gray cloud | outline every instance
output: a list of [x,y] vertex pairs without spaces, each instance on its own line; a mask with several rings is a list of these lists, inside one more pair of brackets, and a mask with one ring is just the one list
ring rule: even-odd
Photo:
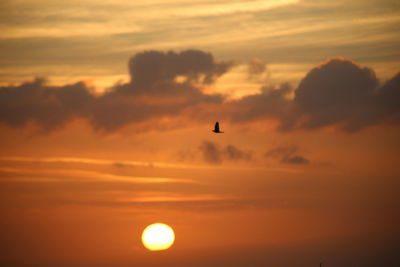
[[[232,63],[216,61],[212,55],[199,50],[188,50],[179,53],[173,52],[148,51],[136,54],[129,60],[129,72],[132,79],[127,83],[117,84],[101,97],[93,95],[90,88],[82,82],[60,86],[49,86],[42,78],[16,86],[0,87],[0,122],[13,127],[22,127],[32,122],[37,125],[44,131],[49,131],[63,126],[75,118],[83,118],[90,122],[93,128],[105,132],[111,132],[129,124],[139,125],[148,121],[165,117],[190,116],[192,121],[207,121],[214,118],[217,112],[221,118],[235,122],[241,122],[266,119],[277,120],[279,131],[289,131],[299,129],[309,130],[332,126],[347,132],[354,132],[369,126],[381,124],[400,124],[400,73],[384,84],[380,84],[373,70],[342,58],[333,58],[312,69],[302,80],[297,88],[292,88],[288,83],[277,86],[266,85],[261,88],[261,93],[244,97],[238,100],[226,101],[220,94],[205,94],[202,90],[205,85],[213,82],[228,70]],[[233,159],[246,157],[231,148],[227,148],[224,155]],[[253,74],[263,71],[263,62],[253,63]],[[287,160],[300,162],[299,158]]]
[[[238,113],[234,113],[231,120],[236,121],[244,121],[267,118],[277,120],[279,124],[278,129],[284,131],[300,129],[311,130],[333,125],[347,132],[353,132],[369,126],[380,124],[398,124],[400,120],[400,73],[382,85],[381,85],[372,69],[360,66],[349,60],[341,58],[333,58],[312,69],[302,80],[296,89],[292,90],[289,85],[282,85],[276,88],[269,86],[264,86],[260,94],[245,97],[233,103]],[[292,100],[289,96],[293,91],[295,96]]]
[[287,98],[287,95],[291,92],[292,88],[289,84],[282,84],[280,87],[276,88],[268,86],[261,87],[261,93],[259,94],[246,96],[241,99],[231,102],[233,113],[231,119],[234,121],[245,121],[257,119],[262,118],[283,118],[285,114],[292,115],[291,111],[292,107],[292,101]]
[[364,116],[359,112],[369,108],[376,89],[377,89],[379,82],[372,69],[359,66],[349,60],[339,59],[333,59],[313,69],[312,69],[300,83],[295,93],[294,103],[296,104],[297,108],[303,115],[299,121],[299,127],[309,129],[321,127],[336,123],[344,123],[343,128],[349,128],[348,122],[353,118],[359,116]]
[[[224,74],[230,66],[230,62],[216,62],[211,54],[196,50],[188,50],[180,53],[151,51],[136,54],[129,62],[129,68],[131,79],[130,83],[119,84],[102,96],[96,97],[90,93],[90,88],[81,82],[72,85],[58,86],[48,86],[42,78],[16,86],[0,87],[0,121],[11,126],[20,127],[30,122],[37,123],[43,130],[51,130],[62,126],[75,117],[82,117],[87,119],[95,129],[107,132],[113,131],[127,124],[141,122],[155,117],[174,116],[182,112],[185,108],[194,106],[201,103],[222,103],[223,99],[220,94],[206,95],[201,91],[202,85],[212,83],[218,77]],[[177,82],[176,78],[184,78]]]
[[399,74],[381,86],[373,70],[369,68],[360,66],[353,62],[348,60],[339,58],[340,59],[332,59],[311,70],[301,82],[298,88],[295,92],[295,97],[294,102],[296,111],[299,115],[297,119],[297,128],[308,129],[320,128],[330,125],[336,125],[343,130],[349,132],[357,131],[368,126],[395,121],[399,122],[400,108],[400,81]]
[[380,116],[382,119],[386,118],[389,122],[396,123],[400,123],[400,72],[391,79],[384,84],[380,89],[377,101],[377,105],[381,111]]
[[259,76],[265,72],[267,68],[265,62],[258,58],[253,58],[249,61],[248,66],[248,72],[249,78],[253,78],[255,76]]
[[299,155],[298,152],[299,148],[296,146],[281,146],[272,149],[266,152],[265,155],[266,157],[270,157],[278,159],[280,162],[290,164],[309,164],[310,162],[308,159],[303,156]]
[[286,156],[282,158],[282,162],[284,163],[295,164],[309,164],[310,162],[309,160],[302,156],[298,155],[289,155],[291,156]]
[[202,153],[204,161],[214,164],[218,164],[222,162],[222,157],[221,152],[214,143],[208,141],[204,141],[199,148]]
[[215,164],[219,164],[226,160],[231,160],[235,161],[240,160],[251,160],[252,157],[251,152],[244,151],[232,145],[228,145],[223,148],[219,146],[214,143],[207,141],[203,141],[199,148],[202,154],[204,161],[208,163]]
[[158,51],[148,51],[141,53],[139,53],[130,59],[129,64],[129,72],[133,83],[139,86],[146,86],[162,82],[172,83],[179,76],[183,76],[188,82],[193,81],[208,84],[214,82],[216,79],[227,71],[232,64],[228,62],[215,62],[212,54],[197,50],[187,50],[180,53],[170,51],[166,53]]
[[232,160],[250,160],[252,157],[250,152],[246,152],[239,149],[232,145],[227,145],[223,151],[224,154],[227,159]]
[[[178,115],[187,108],[202,103],[222,103],[223,98],[219,95],[215,95],[209,96],[202,93],[198,88],[183,84],[170,84],[170,86],[159,86],[148,89],[160,92],[160,95],[141,93],[128,93],[117,91],[110,93],[96,99],[96,105],[92,106],[90,121],[94,128],[108,132],[113,131],[125,125],[132,123],[139,123],[157,117],[165,117]],[[161,92],[164,88],[170,92]]]
[[[201,103],[222,103],[223,97],[217,94],[211,95],[204,94],[201,90],[201,85],[212,83],[217,78],[225,73],[232,64],[228,62],[216,62],[211,54],[198,50],[187,50],[179,53],[173,52],[148,51],[137,54],[129,60],[129,72],[132,80],[126,84],[117,85],[112,92],[98,98],[90,120],[94,128],[106,131],[112,131],[129,123],[140,122],[156,117],[176,116],[186,108],[194,106]],[[178,77],[183,80],[177,81]]]
[[37,79],[31,82],[24,83],[18,86],[0,87],[0,121],[14,127],[21,127],[32,121],[38,124],[42,130],[47,131],[62,126],[68,121],[74,118],[87,116],[89,107],[94,100],[89,88],[84,83],[80,82],[74,84],[61,86],[47,86],[44,79]]

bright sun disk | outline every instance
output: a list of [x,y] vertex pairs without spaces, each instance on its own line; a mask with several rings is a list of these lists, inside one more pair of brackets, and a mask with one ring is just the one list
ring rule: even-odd
[[165,224],[161,223],[155,223],[150,225],[145,228],[142,234],[142,242],[146,248],[152,251],[164,250],[169,248],[173,244],[175,239],[175,235],[173,229],[169,226]]

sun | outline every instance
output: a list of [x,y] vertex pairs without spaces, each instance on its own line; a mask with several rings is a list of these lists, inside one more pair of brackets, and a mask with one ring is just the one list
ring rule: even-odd
[[150,225],[145,228],[142,234],[142,241],[144,246],[148,249],[152,251],[165,250],[172,246],[175,240],[175,235],[173,229],[169,226],[165,224],[161,223],[155,223]]

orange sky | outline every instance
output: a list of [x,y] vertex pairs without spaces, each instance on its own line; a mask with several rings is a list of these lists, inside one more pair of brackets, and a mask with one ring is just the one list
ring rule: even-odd
[[[394,266],[398,261],[396,246],[400,237],[398,216],[400,164],[400,82],[398,45],[399,1],[316,1],[312,0],[262,1],[148,1],[144,3],[121,1],[21,1],[1,2],[0,71],[0,170],[1,243],[0,264],[6,266],[318,266],[321,261],[324,266]],[[147,224],[165,222],[175,230],[176,242],[168,251],[148,252],[140,242],[141,233]],[[215,134],[210,131],[218,119],[224,134]]]

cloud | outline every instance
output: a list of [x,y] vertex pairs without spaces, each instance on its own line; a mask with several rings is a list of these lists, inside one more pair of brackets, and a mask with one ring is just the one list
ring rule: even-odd
[[366,67],[362,67],[349,60],[338,58],[330,60],[311,70],[300,83],[295,93],[294,103],[302,115],[299,121],[299,127],[307,129],[318,128],[337,123],[343,123],[343,128],[350,128],[349,122],[355,117],[363,115],[359,112],[369,108],[379,82],[373,70]]
[[249,78],[254,78],[252,77],[258,76],[262,74],[266,71],[267,68],[265,62],[258,58],[253,58],[249,61],[248,68],[248,72]]
[[222,148],[214,143],[208,141],[204,141],[199,147],[203,157],[203,160],[208,163],[215,164],[219,164],[226,160],[236,161],[241,160],[251,160],[252,157],[251,152],[244,151],[232,145],[227,145],[226,147]]
[[202,86],[213,82],[230,68],[231,62],[217,62],[211,54],[198,50],[188,50],[178,53],[174,52],[148,51],[137,54],[130,59],[129,64],[130,82],[116,86],[113,91],[97,99],[90,120],[95,129],[99,129],[108,132],[113,131],[127,124],[142,122],[157,117],[171,117],[179,115],[185,109],[203,103],[222,103],[223,97],[217,94],[207,95],[202,92]]
[[[334,126],[346,132],[354,132],[369,126],[381,124],[398,124],[400,120],[400,73],[382,85],[381,85],[373,70],[359,65],[347,59],[341,58],[332,58],[312,69],[301,81],[298,87],[293,90],[287,83],[278,87],[264,86],[259,94],[247,96],[232,103],[237,113],[233,112],[232,121],[244,121],[260,119],[275,119],[279,124],[278,129],[282,131],[290,131],[298,129],[309,130],[323,128],[329,126]],[[294,92],[294,98],[289,97]]]
[[348,132],[354,132],[369,126],[390,122],[399,122],[400,109],[399,104],[400,89],[399,74],[381,86],[373,70],[367,67],[363,67],[349,60],[341,58],[333,58],[311,70],[301,82],[295,93],[294,103],[295,105],[295,111],[299,114],[297,118],[297,128],[308,129],[312,129],[319,128],[331,125],[336,125],[341,129]]
[[88,109],[94,100],[89,88],[84,83],[80,82],[73,84],[61,86],[47,86],[44,79],[38,78],[31,82],[24,83],[18,86],[0,87],[0,121],[14,127],[22,127],[31,121],[35,122],[45,131],[60,127],[70,120],[77,117],[86,117],[89,111]]
[[400,123],[400,73],[399,73],[384,84],[381,88],[378,97],[377,101],[377,105],[380,111],[380,116],[382,119],[386,119],[391,123]]
[[[216,112],[223,119],[236,123],[258,120],[272,119],[278,123],[278,130],[291,131],[299,129],[310,130],[333,126],[347,132],[354,132],[369,126],[384,124],[398,125],[400,121],[400,73],[381,85],[373,70],[342,58],[332,58],[310,70],[295,89],[287,83],[277,86],[264,84],[259,94],[251,95],[235,100],[228,100],[219,94],[204,93],[203,89],[229,70],[232,62],[215,60],[212,54],[197,50],[187,50],[180,52],[145,51],[134,55],[129,62],[130,82],[114,85],[107,93],[97,97],[91,93],[92,89],[82,82],[58,86],[48,85],[44,79],[39,79],[16,86],[0,87],[0,123],[15,127],[22,127],[30,123],[36,124],[44,132],[62,127],[75,118],[82,118],[89,122],[93,129],[108,133],[127,125],[134,125],[139,130],[148,130],[164,119],[191,117],[186,123],[193,123],[214,120]],[[265,65],[262,61],[253,59],[250,65],[250,74],[262,73],[265,69]],[[246,157],[230,147],[224,153],[225,157],[233,159]],[[218,162],[218,155],[215,159],[208,155],[209,161]],[[301,160],[291,158],[292,162]]]
[[137,54],[129,60],[129,72],[131,76],[132,83],[144,87],[164,82],[173,83],[175,78],[179,77],[184,77],[189,82],[199,82],[205,84],[213,83],[216,79],[227,71],[232,64],[228,62],[216,62],[211,54],[198,50],[188,50],[178,53],[171,51],[165,53],[158,51],[148,51]]
[[225,147],[224,151],[223,151],[227,159],[232,160],[250,160],[251,158],[251,153],[240,150],[234,146],[233,145],[229,145]]
[[204,141],[199,148],[200,148],[201,152],[202,152],[204,161],[214,164],[218,164],[222,162],[222,157],[221,152],[214,143],[208,141]]
[[309,160],[302,156],[298,155],[289,155],[291,156],[286,156],[282,158],[282,162],[284,163],[295,164],[309,164],[310,162]]
[[303,164],[305,165],[311,163],[308,159],[303,156],[302,156],[297,153],[299,149],[297,146],[281,146],[270,150],[265,153],[265,156],[268,157],[276,158],[280,160],[280,162],[290,164]]
[[38,124],[41,129],[49,131],[62,126],[74,118],[79,117],[87,119],[96,130],[110,132],[128,124],[142,122],[157,117],[177,116],[186,108],[195,106],[201,103],[221,103],[224,99],[219,94],[207,95],[202,92],[203,85],[212,83],[229,69],[231,62],[216,62],[211,54],[196,50],[187,50],[180,53],[170,52],[149,51],[136,54],[129,62],[130,82],[116,85],[106,94],[96,97],[90,93],[90,89],[82,82],[70,85],[60,86],[48,86],[42,78],[16,86],[0,87],[0,121],[10,126],[19,127],[23,126],[30,122]]
[[290,112],[292,106],[292,102],[287,96],[293,90],[289,84],[283,84],[278,87],[266,86],[262,86],[260,94],[246,96],[238,100],[234,101],[230,103],[232,112],[231,120],[236,121],[247,121],[256,119],[269,118],[282,118],[286,112]]

